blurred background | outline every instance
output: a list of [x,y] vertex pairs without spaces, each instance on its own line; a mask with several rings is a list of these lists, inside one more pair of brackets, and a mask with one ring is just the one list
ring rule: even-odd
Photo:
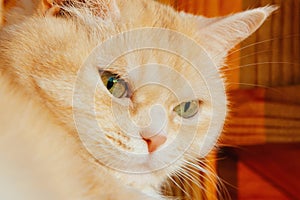
[[193,168],[190,173],[193,180],[185,182],[179,177],[174,177],[176,184],[168,183],[165,189],[167,194],[171,196],[176,196],[180,199],[226,199],[251,200],[256,199],[277,200],[300,199],[300,83],[299,40],[300,18],[300,0],[158,0],[161,2],[172,6],[178,10],[182,10],[194,14],[198,14],[210,17],[221,16],[252,8],[269,5],[279,5],[280,9],[253,35],[234,49],[228,57],[226,72],[229,79],[228,94],[232,103],[231,107],[232,111],[219,145],[220,147],[204,161],[207,168],[219,175],[220,180],[212,175],[206,175]]

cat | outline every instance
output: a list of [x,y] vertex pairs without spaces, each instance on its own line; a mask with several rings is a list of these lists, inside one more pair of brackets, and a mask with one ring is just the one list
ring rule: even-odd
[[206,156],[215,145],[222,130],[228,112],[225,86],[227,82],[222,70],[228,51],[259,28],[271,13],[277,9],[274,5],[246,11],[225,17],[207,18],[176,11],[172,8],[151,0],[116,0],[58,1],[32,1],[29,7],[26,0],[16,2],[14,8],[1,10],[4,24],[0,32],[0,88],[1,96],[0,105],[1,115],[0,142],[1,178],[0,199],[59,199],[167,199],[160,192],[161,185],[175,173],[184,169],[195,166],[198,159]]

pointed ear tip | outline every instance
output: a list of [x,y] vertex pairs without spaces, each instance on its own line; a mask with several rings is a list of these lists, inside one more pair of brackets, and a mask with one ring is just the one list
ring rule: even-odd
[[258,23],[259,21],[261,22],[256,24],[260,24],[262,23],[275,11],[279,9],[279,6],[273,5],[266,5],[268,6],[261,7],[246,11],[245,12],[253,16],[253,15],[257,16],[255,18],[257,21]]
[[266,16],[267,17],[269,16],[274,12],[280,8],[280,6],[276,5],[268,5],[264,7],[257,8],[258,11],[262,11]]

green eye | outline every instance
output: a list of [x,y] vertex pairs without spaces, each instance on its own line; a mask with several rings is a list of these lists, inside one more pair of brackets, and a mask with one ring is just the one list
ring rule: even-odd
[[199,102],[194,100],[195,101],[184,102],[175,107],[174,110],[177,114],[183,118],[187,118],[186,119],[190,118],[194,116],[198,113],[199,107]]
[[128,86],[126,82],[122,79],[120,79],[118,75],[110,73],[110,72],[105,71],[101,73],[101,78],[104,84],[109,91],[112,95],[118,98],[126,97],[128,94]]

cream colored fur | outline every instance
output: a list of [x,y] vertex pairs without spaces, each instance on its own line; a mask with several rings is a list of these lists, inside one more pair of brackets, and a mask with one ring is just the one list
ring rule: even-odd
[[[17,13],[13,11],[7,24],[0,32],[0,61],[2,77],[1,96],[6,97],[0,102],[1,114],[1,149],[0,160],[6,164],[0,174],[12,183],[7,190],[8,195],[25,194],[27,199],[40,198],[40,192],[54,195],[52,199],[145,199],[141,193],[163,200],[159,191],[162,183],[171,175],[185,165],[190,166],[200,157],[204,157],[214,146],[222,129],[227,111],[227,104],[221,69],[227,52],[239,42],[255,31],[275,8],[271,7],[260,8],[223,18],[210,19],[178,13],[171,8],[152,1],[141,0],[105,1],[99,1],[87,1],[85,5],[80,4],[63,8],[69,14],[65,17],[44,16],[34,12],[28,17],[14,17]],[[128,50],[130,46],[147,45],[147,39],[151,40],[151,45],[165,45],[176,49],[182,54],[191,57],[188,63],[178,56],[157,50],[141,50],[119,57],[114,65],[107,69],[125,76],[132,85],[133,91],[130,99],[115,99],[100,81],[98,70],[103,70],[105,62],[116,56],[123,50]],[[156,121],[167,121],[163,128],[169,139],[158,151],[148,155],[146,142],[141,139],[141,129],[126,122],[126,113],[130,113],[130,119],[141,127]],[[174,107],[184,101],[195,100],[202,101],[201,110],[193,120],[183,120],[172,111]],[[171,30],[184,35],[207,52],[198,55],[193,45],[164,34],[164,30]],[[123,36],[116,42],[92,52],[96,46],[115,35],[137,29],[141,30],[133,35]],[[175,94],[179,94],[180,99],[171,91],[160,85],[151,85],[140,87],[145,80],[166,81]],[[159,104],[167,114],[146,115],[153,106]],[[29,175],[25,179],[31,182],[26,185],[15,185],[16,179],[13,174],[22,177],[26,175],[28,170]],[[141,31],[148,27],[164,28],[152,35]],[[158,63],[170,68],[142,67],[136,72],[136,67],[148,65]],[[191,94],[186,89],[186,79],[195,93]],[[88,103],[91,99],[95,104],[95,113]],[[161,163],[166,163],[165,167],[152,171]],[[102,131],[93,126],[95,118]],[[104,7],[108,8],[103,13],[98,9]],[[197,68],[192,67],[190,63],[197,63]],[[144,153],[139,157],[129,156]],[[97,86],[93,85],[94,80],[98,81]],[[173,76],[174,71],[181,76]],[[118,167],[118,171],[109,167]],[[7,194],[1,191],[0,196]],[[202,77],[197,75],[200,70]],[[79,82],[79,88],[74,89]],[[125,108],[125,104],[132,105]],[[11,176],[9,169],[13,169]],[[115,107],[110,106],[112,101]]]
[[[56,199],[56,200],[95,199],[117,199],[121,200],[126,199],[147,199],[147,197],[136,191],[125,186],[104,170],[98,166],[95,162],[84,159],[81,155],[82,147],[80,143],[72,137],[63,129],[55,124],[52,120],[51,114],[29,96],[12,85],[7,78],[2,76],[0,80],[0,134],[0,159],[1,163],[0,168],[0,199],[27,200]],[[117,188],[117,194],[113,188]]]

